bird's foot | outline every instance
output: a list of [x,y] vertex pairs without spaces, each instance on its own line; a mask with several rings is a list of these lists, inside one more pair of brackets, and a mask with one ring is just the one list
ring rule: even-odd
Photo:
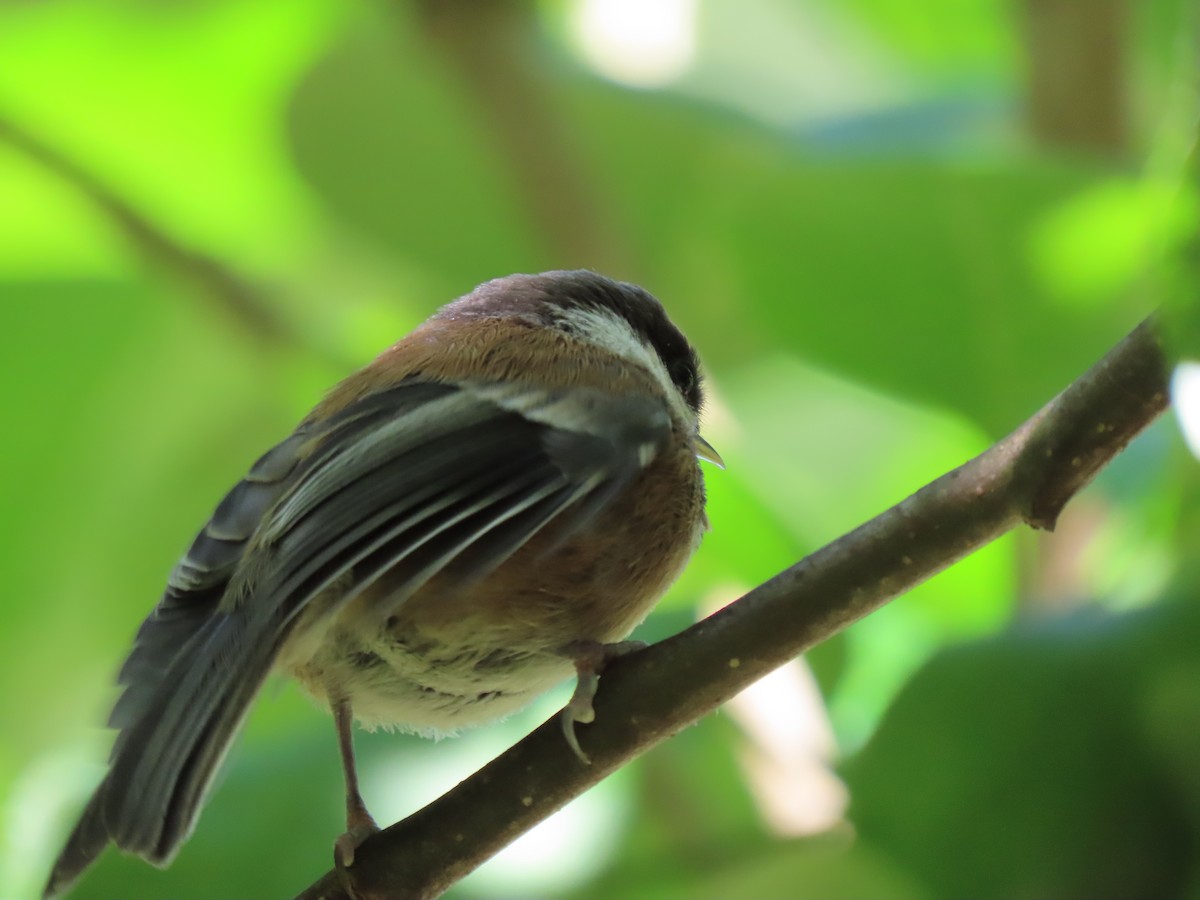
[[614,659],[646,648],[646,643],[639,641],[623,641],[611,643],[603,643],[595,641],[578,641],[565,646],[559,653],[573,661],[576,670],[577,681],[574,693],[562,712],[562,723],[565,739],[576,756],[586,765],[591,765],[591,759],[583,750],[579,743],[575,728],[576,723],[587,724],[593,722],[595,718],[593,703],[599,684],[599,677],[606,665]]
[[346,869],[353,865],[357,848],[367,839],[381,830],[365,810],[361,817],[355,817],[354,821],[349,821],[347,831],[337,838],[334,845],[335,864],[341,869]]

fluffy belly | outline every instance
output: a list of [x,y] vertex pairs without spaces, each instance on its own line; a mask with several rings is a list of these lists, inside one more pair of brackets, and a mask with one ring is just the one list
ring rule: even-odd
[[461,729],[497,720],[522,708],[540,694],[574,675],[573,663],[555,653],[464,649],[461,643],[451,647],[434,639],[417,637],[402,641],[382,634],[377,640],[362,641],[362,633],[335,628],[310,658],[290,671],[315,698],[328,704],[331,685],[349,701],[355,718],[367,728],[386,727],[432,736],[450,734]]

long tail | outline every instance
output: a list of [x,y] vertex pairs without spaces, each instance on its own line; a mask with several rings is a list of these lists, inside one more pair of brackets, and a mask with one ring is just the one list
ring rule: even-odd
[[[104,849],[109,842],[160,867],[169,863],[193,828],[207,791],[274,659],[274,647],[255,647],[238,616],[219,612],[209,616],[165,667],[154,665],[154,644],[142,644],[127,663],[121,679],[127,685],[109,724],[121,729],[113,749],[108,773],[89,802],[54,867],[43,896],[50,898],[64,891]],[[154,625],[169,629],[171,623],[158,622]]]

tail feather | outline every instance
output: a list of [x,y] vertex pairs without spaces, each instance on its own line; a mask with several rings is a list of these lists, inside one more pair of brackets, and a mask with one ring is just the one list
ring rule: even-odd
[[118,706],[122,728],[114,745],[109,772],[92,797],[54,866],[43,896],[50,898],[62,892],[99,856],[109,842],[156,865],[166,866],[192,831],[208,789],[274,660],[273,648],[251,648],[243,623],[219,613],[188,641],[153,687],[139,680],[128,687],[137,702]]

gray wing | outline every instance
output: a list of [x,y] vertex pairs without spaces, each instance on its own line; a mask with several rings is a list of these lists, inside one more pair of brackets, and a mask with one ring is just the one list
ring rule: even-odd
[[53,894],[70,883],[110,841],[157,864],[168,862],[193,827],[207,787],[298,614],[329,585],[340,580],[353,584],[342,603],[386,572],[400,575],[400,601],[441,571],[472,579],[486,574],[551,522],[558,536],[584,524],[647,463],[670,436],[671,422],[665,405],[648,398],[622,398],[586,389],[544,391],[499,385],[448,385],[414,381],[368,396],[323,423],[305,422],[293,435],[263,456],[224,500],[173,572],[160,604],[142,626],[120,679],[125,688],[109,723],[119,729],[108,772],[59,859],[46,893]]

